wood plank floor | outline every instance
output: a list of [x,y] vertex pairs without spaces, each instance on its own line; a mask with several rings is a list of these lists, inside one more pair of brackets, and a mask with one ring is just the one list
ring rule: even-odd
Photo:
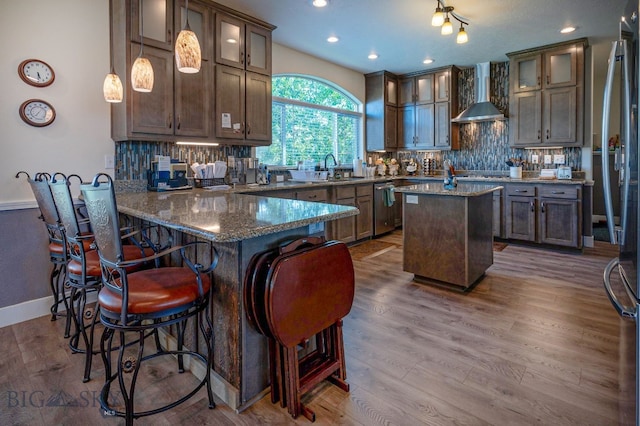
[[[397,246],[356,261],[356,297],[352,311],[344,320],[344,337],[350,394],[324,382],[304,398],[317,415],[317,425],[489,425],[606,425],[634,423],[632,399],[633,378],[626,373],[633,356],[626,337],[633,332],[633,323],[621,320],[611,306],[601,284],[602,269],[616,253],[615,248],[603,242],[579,254],[509,244],[504,250],[494,253],[494,264],[472,292],[462,293],[415,283],[402,269],[402,232],[394,232],[381,239]],[[82,383],[82,355],[71,355],[62,334],[63,324],[44,317],[0,329],[0,424],[48,425],[53,424],[114,425],[123,423],[121,419],[103,417],[94,398],[100,390],[103,369],[97,356],[90,383]],[[267,396],[239,415],[221,403],[215,410],[207,410],[204,390],[196,398],[166,413],[139,420],[136,424],[214,424],[218,425],[309,424],[303,417],[293,421],[279,405],[273,405]],[[153,379],[140,388],[141,399],[157,401],[177,387],[194,379],[188,375],[178,375],[159,366],[153,368]]]

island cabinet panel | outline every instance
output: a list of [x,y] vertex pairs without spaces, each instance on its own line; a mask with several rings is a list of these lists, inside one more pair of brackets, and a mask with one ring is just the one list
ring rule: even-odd
[[[403,270],[414,273],[416,280],[439,284],[445,284],[468,288],[479,279],[493,262],[492,240],[492,192],[483,195],[464,197],[445,195],[421,195],[405,194],[403,231]],[[407,201],[407,196],[413,198]]]

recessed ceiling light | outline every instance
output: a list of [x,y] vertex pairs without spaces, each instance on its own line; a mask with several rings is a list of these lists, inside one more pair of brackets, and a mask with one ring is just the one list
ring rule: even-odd
[[319,8],[327,6],[328,2],[327,0],[313,0],[312,3],[313,6]]
[[425,64],[430,64],[434,62],[434,60],[432,59],[428,59],[430,58],[426,59],[422,62]]
[[368,55],[368,59],[372,59],[371,60],[379,58],[377,57],[379,56],[375,53],[372,53]]
[[568,26],[564,28],[559,31],[564,34],[565,34],[573,32],[577,29],[576,28],[571,26]]
[[339,38],[335,36],[331,36],[327,38],[327,41],[330,43],[335,43],[339,41]]

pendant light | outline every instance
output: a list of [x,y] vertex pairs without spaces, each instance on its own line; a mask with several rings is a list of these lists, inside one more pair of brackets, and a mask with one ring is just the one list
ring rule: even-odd
[[453,33],[453,27],[450,21],[449,14],[447,13],[443,24],[441,28],[441,34],[444,35],[449,35]]
[[175,58],[178,71],[190,74],[199,72],[201,65],[201,49],[196,34],[190,29],[189,22],[189,17],[188,0],[186,0],[186,4],[185,8],[186,12],[186,21],[185,26],[180,32],[176,40],[175,51]]
[[460,27],[456,40],[457,44],[463,44],[468,42],[468,36],[464,28],[463,24],[461,23]]
[[468,42],[468,35],[464,28],[464,25],[469,25],[468,21],[456,13],[453,6],[447,6],[444,4],[444,0],[437,0],[437,6],[431,21],[432,26],[441,26],[441,35],[449,35],[453,33],[453,26],[450,17],[452,17],[460,23],[460,28],[456,40],[456,44],[463,44]]
[[139,0],[140,8],[140,37],[141,41],[139,54],[134,63],[131,70],[131,82],[133,90],[140,92],[151,92],[154,84],[154,75],[152,66],[150,62],[147,58],[142,57],[143,49],[144,30],[143,29],[143,10],[142,8],[143,0]]
[[123,99],[123,87],[120,78],[115,72],[114,68],[113,41],[112,18],[112,0],[109,1],[109,23],[110,45],[110,73],[106,75],[103,85],[103,95],[106,102],[113,103],[120,103]]

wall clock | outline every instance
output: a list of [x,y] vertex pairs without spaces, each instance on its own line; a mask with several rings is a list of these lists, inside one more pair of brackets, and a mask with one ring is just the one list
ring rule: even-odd
[[28,84],[37,87],[46,87],[53,83],[55,79],[55,74],[52,67],[45,62],[37,59],[29,59],[22,61],[18,67],[18,73],[21,79]]
[[55,119],[56,115],[55,110],[51,104],[43,100],[37,99],[30,99],[21,104],[19,111],[20,116],[25,123],[37,127],[43,127],[52,123]]

